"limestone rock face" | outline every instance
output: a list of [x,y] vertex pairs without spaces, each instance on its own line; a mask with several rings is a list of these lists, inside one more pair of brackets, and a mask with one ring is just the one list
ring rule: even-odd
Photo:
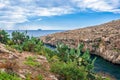
[[40,39],[44,41],[43,42],[51,45],[55,45],[59,42],[65,43],[66,44],[70,46],[71,47],[77,48],[75,47],[79,44],[77,43],[84,43],[84,49],[88,48],[92,54],[95,54],[100,56],[107,60],[117,64],[120,64],[120,20],[115,20],[117,21],[112,21],[104,24],[88,27],[75,30],[72,30],[64,32],[53,34],[41,37]]

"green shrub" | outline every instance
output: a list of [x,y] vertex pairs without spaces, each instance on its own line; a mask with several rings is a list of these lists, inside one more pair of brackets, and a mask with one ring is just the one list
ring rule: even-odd
[[32,74],[28,74],[27,73],[26,78],[25,80],[44,80],[43,76],[40,74],[36,76],[33,77]]
[[9,74],[5,72],[0,72],[0,80],[23,80],[16,75],[14,74]]
[[56,55],[57,55],[55,51],[50,49],[51,48],[48,48],[44,46],[43,49],[43,54],[49,59]]
[[37,41],[35,46],[34,49],[35,52],[41,52],[39,51],[43,50],[43,45],[44,45],[42,41],[38,39],[35,40]]
[[92,60],[90,57],[90,55],[89,50],[86,50],[83,54],[82,50],[83,48],[83,44],[78,45],[78,48],[77,49],[71,48],[70,48],[67,46],[63,44],[58,44],[60,45],[57,45],[56,55],[54,55],[56,54],[52,55],[51,60],[52,65],[51,67],[51,71],[58,74],[65,79],[62,80],[98,80],[96,79],[95,79],[95,75],[93,71],[94,67],[94,62],[96,59],[96,58]]
[[[12,39],[13,39],[14,43],[15,44],[11,45],[12,47],[20,51],[20,52],[25,51],[35,52],[40,53],[40,52],[43,48],[43,44],[44,45],[42,41],[41,41],[37,38],[33,37],[29,38],[29,36],[28,36],[23,33],[17,32],[13,32],[14,35]],[[20,35],[23,37],[25,38],[18,37]]]
[[10,45],[14,45],[13,39],[12,41],[10,38],[7,42],[7,45],[12,46]]
[[15,45],[11,45],[11,47],[19,51],[20,52],[24,51],[23,50],[23,47],[20,43],[19,45],[17,44]]
[[43,42],[36,38],[32,37],[32,38],[24,42],[23,41],[22,47],[23,45],[23,51],[38,52],[41,50],[42,50],[43,44]]
[[29,39],[31,40],[26,41],[22,44],[23,46],[23,50],[25,51],[29,51],[33,52],[34,50],[35,45],[36,47],[36,43],[33,39]]
[[12,32],[12,39],[15,44],[21,44],[25,41],[29,39],[29,36],[27,35],[27,31],[25,32],[21,32],[16,31]]
[[53,62],[57,62],[61,60],[60,59],[57,55],[52,56],[49,60],[49,61]]
[[8,33],[3,30],[0,30],[0,42],[6,44],[7,44],[8,40],[10,40],[9,37]]
[[90,57],[90,55],[89,50],[87,50],[83,53],[82,54],[83,44],[78,45],[78,48],[77,49],[71,48],[70,48],[67,46],[63,44],[59,44],[61,45],[57,45],[57,54],[61,61],[66,62],[72,61],[76,61],[79,67],[80,66],[83,65],[81,66],[86,66],[86,68],[89,72],[90,71],[93,69],[94,65],[94,63],[95,59],[91,60]]
[[38,74],[40,75],[38,75],[36,80],[44,80],[42,75]]
[[67,62],[69,63],[61,62],[56,62],[54,63],[53,63],[51,67],[51,71],[57,74],[59,74],[60,78],[64,78],[61,80],[87,80],[87,72],[85,70],[84,66],[78,67],[76,63],[77,62]]
[[33,66],[40,67],[40,63],[36,61],[36,57],[32,57],[31,56],[27,57],[27,58],[25,62],[23,62],[27,65],[31,66],[35,67]]
[[58,44],[56,49],[57,53],[58,57],[59,56],[61,60],[65,62],[68,61],[69,57],[70,57],[69,54],[69,47],[67,45],[63,44]]
[[[63,44],[58,44],[56,49],[57,53],[57,54],[61,59],[61,60],[65,62],[70,61],[79,60],[77,59],[81,58],[82,51],[83,47],[83,44],[79,44],[77,48],[78,49],[73,48],[69,48],[67,45]],[[89,54],[88,56],[90,56]]]

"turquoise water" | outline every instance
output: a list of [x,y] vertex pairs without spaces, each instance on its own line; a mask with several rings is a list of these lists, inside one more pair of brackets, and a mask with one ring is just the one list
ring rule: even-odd
[[115,80],[120,80],[120,65],[116,65],[109,62],[98,56],[94,55],[91,56],[93,57],[97,57],[96,61],[95,62],[95,72],[101,72],[107,74],[108,74],[113,77],[117,79]]
[[[97,57],[97,58],[95,62],[95,70],[94,68],[95,72],[100,72],[109,74],[114,77],[118,80],[120,80],[120,65],[116,65],[109,62],[100,57],[93,55],[92,54],[92,59],[93,57]],[[65,30],[31,30],[27,31],[29,36],[33,36],[36,37],[44,36],[50,34],[59,32],[63,32]],[[12,30],[7,30],[7,31],[11,36],[11,33],[14,31]],[[26,32],[24,30],[20,30],[20,32]]]

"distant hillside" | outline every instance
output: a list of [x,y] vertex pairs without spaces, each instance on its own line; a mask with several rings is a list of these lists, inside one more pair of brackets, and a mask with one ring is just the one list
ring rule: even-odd
[[85,46],[84,47],[85,49],[88,48],[92,54],[95,54],[100,56],[107,60],[112,62],[115,63],[120,64],[120,20],[115,20],[113,21],[99,25],[83,28],[82,29],[72,30],[64,32],[53,34],[46,36],[41,37],[41,40],[43,40],[43,42],[48,44],[55,45],[59,42],[65,43],[66,44],[70,46],[71,47],[76,47],[78,43],[84,43]]

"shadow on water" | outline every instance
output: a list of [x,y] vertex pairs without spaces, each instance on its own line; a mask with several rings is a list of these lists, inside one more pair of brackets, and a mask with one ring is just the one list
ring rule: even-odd
[[97,57],[97,58],[94,65],[95,65],[95,70],[94,68],[95,72],[100,72],[109,74],[114,77],[118,80],[120,80],[120,65],[113,64],[109,62],[98,56],[94,55],[92,55],[92,58]]

